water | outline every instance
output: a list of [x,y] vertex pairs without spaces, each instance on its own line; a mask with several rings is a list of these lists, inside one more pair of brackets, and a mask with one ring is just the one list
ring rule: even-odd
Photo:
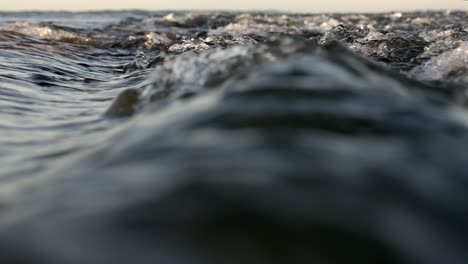
[[468,228],[467,172],[468,114],[466,108],[466,90],[468,83],[468,12],[453,12],[323,15],[150,12],[52,13],[1,13],[0,24],[0,257],[4,263],[455,263],[465,263]]

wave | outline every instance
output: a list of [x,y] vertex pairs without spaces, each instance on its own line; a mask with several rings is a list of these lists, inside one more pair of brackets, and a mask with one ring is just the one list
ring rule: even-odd
[[467,258],[466,245],[468,213],[466,209],[468,122],[466,80],[466,12],[313,15],[299,14],[240,14],[175,12],[171,15],[134,13],[118,22],[103,22],[83,29],[77,21],[9,22],[8,30],[0,32],[0,174],[0,260],[6,263],[260,263],[412,263],[417,264],[464,263]]
[[467,83],[468,85],[468,42],[461,42],[459,47],[449,51],[447,51],[437,56],[432,58],[419,67],[412,70],[411,74],[416,77],[421,79],[428,80],[441,80],[449,78],[457,79],[458,82]]
[[95,44],[97,40],[93,39],[92,37],[85,34],[80,33],[70,28],[64,27],[60,27],[52,24],[48,25],[35,25],[29,22],[16,22],[7,26],[7,30],[19,32],[28,35],[36,36],[42,38],[53,40],[58,40],[66,42],[74,43],[78,44],[89,45]]

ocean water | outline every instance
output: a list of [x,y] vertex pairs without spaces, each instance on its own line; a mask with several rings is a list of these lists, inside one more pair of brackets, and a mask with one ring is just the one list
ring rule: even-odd
[[0,263],[335,263],[467,263],[468,229],[468,116],[467,103],[468,73],[468,12],[458,11],[367,14],[206,13],[125,11],[76,13],[58,12],[0,13]]

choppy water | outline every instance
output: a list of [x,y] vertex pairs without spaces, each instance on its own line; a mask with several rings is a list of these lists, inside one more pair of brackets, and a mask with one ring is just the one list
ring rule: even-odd
[[466,107],[466,89],[468,85],[468,12],[451,12],[333,15],[135,12],[67,13],[0,13],[0,260],[4,263],[413,263],[466,263],[468,207],[468,113]]

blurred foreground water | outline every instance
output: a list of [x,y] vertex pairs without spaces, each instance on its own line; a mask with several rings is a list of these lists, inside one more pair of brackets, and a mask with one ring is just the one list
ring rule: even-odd
[[467,110],[468,66],[468,12],[446,12],[326,15],[135,12],[60,13],[0,13],[0,262],[11,264],[38,263],[56,264],[77,263],[378,263],[462,264],[468,262],[468,114]]

